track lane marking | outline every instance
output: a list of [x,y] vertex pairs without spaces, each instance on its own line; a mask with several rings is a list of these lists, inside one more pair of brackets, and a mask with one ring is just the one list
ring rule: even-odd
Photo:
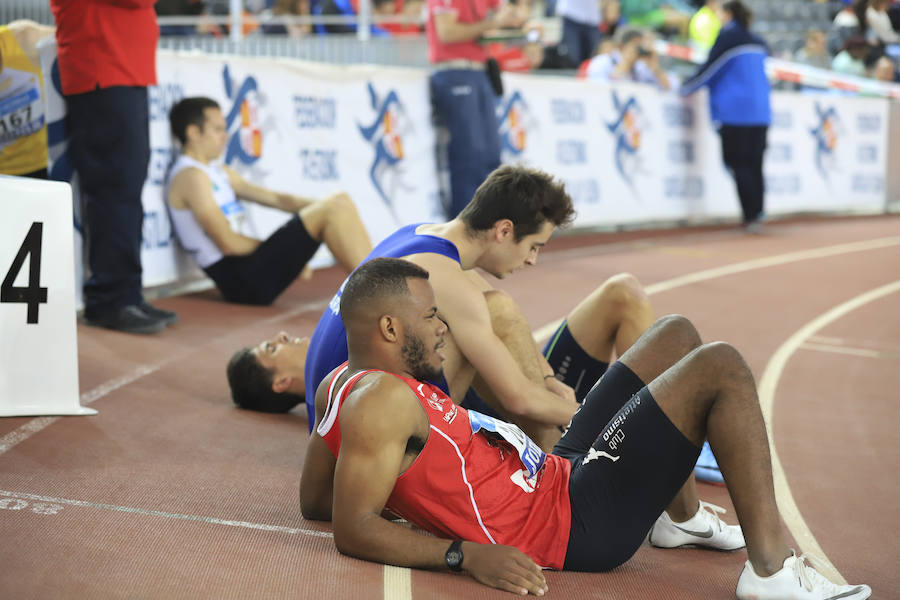
[[785,472],[775,446],[772,425],[773,410],[777,385],[788,360],[805,341],[827,325],[866,304],[886,296],[900,291],[900,280],[866,292],[833,308],[817,317],[798,330],[776,350],[768,362],[758,385],[758,393],[768,435],[777,503],[783,518],[791,533],[803,552],[816,555],[824,563],[819,572],[837,583],[846,584],[846,581],[827,557],[806,523],[792,495]]
[[333,534],[330,532],[256,523],[197,515],[186,514],[116,505],[57,497],[46,496],[28,493],[0,490],[0,497],[43,502],[68,506],[97,509],[131,514],[197,522],[256,530],[291,534],[295,535],[300,534],[315,537],[333,538]]

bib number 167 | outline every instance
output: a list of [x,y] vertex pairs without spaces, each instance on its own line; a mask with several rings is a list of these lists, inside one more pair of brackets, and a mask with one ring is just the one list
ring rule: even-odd
[[[0,286],[0,303],[23,303],[27,305],[27,314],[26,323],[31,324],[38,324],[38,315],[39,304],[46,304],[48,296],[47,287],[40,287],[40,278],[42,243],[43,222],[33,222],[7,272]],[[14,285],[27,257],[29,258],[29,268],[27,285],[23,286]]]

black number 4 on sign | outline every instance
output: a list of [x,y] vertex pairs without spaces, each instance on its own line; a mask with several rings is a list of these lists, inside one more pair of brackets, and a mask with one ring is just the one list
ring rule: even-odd
[[[27,305],[27,324],[38,324],[38,314],[39,304],[47,304],[47,287],[40,287],[40,277],[43,223],[39,222],[33,222],[0,286],[0,303],[23,303]],[[13,285],[23,266],[25,258],[30,256],[27,286],[23,287]]]

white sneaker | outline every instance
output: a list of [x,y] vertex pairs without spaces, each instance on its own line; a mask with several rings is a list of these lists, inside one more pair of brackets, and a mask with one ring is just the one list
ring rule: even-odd
[[798,558],[792,550],[792,555],[785,560],[782,569],[768,577],[761,577],[756,574],[749,561],[745,565],[737,585],[736,595],[739,600],[863,600],[871,596],[871,588],[866,585],[838,585],[831,582],[813,568],[805,564],[805,555]]
[[734,550],[745,547],[745,542],[740,525],[729,525],[720,519],[715,513],[726,513],[724,508],[700,500],[700,506],[697,513],[690,519],[682,523],[674,523],[666,512],[662,513],[651,529],[649,539],[651,545],[662,548],[674,548],[689,545],[697,546],[726,551]]

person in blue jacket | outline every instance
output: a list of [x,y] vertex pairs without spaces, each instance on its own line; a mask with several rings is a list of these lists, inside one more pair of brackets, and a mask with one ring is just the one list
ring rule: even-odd
[[763,39],[749,31],[751,16],[749,9],[739,0],[730,0],[722,5],[720,17],[722,26],[706,61],[693,76],[682,84],[681,93],[686,96],[704,86],[708,86],[712,121],[721,135],[723,161],[734,177],[743,213],[743,225],[748,232],[756,233],[760,230],[763,213],[764,181],[762,168],[768,127],[771,121],[770,86],[763,66],[770,49]]

